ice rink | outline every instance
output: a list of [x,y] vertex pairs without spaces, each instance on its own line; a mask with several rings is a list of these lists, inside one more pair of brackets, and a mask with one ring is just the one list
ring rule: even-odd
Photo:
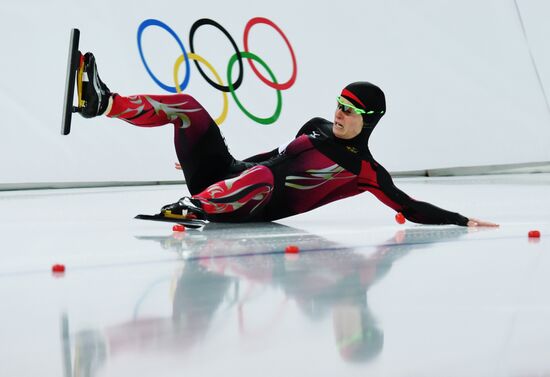
[[[275,223],[231,225],[209,224],[201,231],[172,232],[172,224],[133,220],[137,213],[156,213],[163,204],[170,203],[187,193],[183,186],[17,191],[0,192],[0,287],[1,293],[0,376],[307,376],[550,376],[550,174],[522,174],[444,178],[398,178],[395,183],[412,197],[473,217],[500,223],[499,229],[470,229],[454,226],[397,225],[393,212],[368,193]],[[67,266],[64,275],[52,275],[51,268],[56,262]],[[284,254],[287,244],[300,247],[299,255]],[[541,230],[541,239],[529,239],[527,233],[533,229]]]

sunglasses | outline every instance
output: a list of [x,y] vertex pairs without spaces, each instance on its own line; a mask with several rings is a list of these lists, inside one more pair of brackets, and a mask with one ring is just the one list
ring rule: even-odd
[[[339,109],[346,114],[350,115],[352,111],[359,115],[364,114],[373,114],[376,112],[374,111],[370,111],[366,112],[365,110],[358,108],[348,103],[344,102],[344,101],[343,97],[339,96],[335,99],[337,99],[337,109]],[[384,114],[384,111],[381,111],[380,114]]]
[[355,113],[360,115],[365,113],[365,110],[361,109],[358,108],[348,103],[344,102],[344,99],[340,96],[339,96],[335,99],[337,99],[337,109],[339,109],[346,114],[351,114],[353,110]]

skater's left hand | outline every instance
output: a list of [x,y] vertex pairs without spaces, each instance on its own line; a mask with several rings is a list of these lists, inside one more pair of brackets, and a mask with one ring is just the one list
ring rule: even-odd
[[469,218],[469,220],[467,224],[468,227],[499,227],[499,224],[494,223],[480,220],[473,218]]
[[176,162],[175,165],[175,169],[180,170],[182,170],[180,163]]

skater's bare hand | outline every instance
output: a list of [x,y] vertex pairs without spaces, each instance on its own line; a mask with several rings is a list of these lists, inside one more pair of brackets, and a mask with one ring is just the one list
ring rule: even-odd
[[175,169],[180,170],[182,170],[181,165],[180,163],[176,162],[175,165]]
[[468,227],[499,227],[499,224],[494,223],[486,221],[478,220],[479,219],[470,218],[467,224]]

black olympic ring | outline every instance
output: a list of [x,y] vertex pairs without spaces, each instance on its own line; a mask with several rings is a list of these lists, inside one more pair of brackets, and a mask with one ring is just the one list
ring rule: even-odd
[[[235,51],[236,52],[239,66],[239,74],[237,79],[232,86],[234,90],[238,89],[242,83],[243,77],[243,65],[241,53],[235,41],[226,29],[214,20],[204,18],[196,21],[191,27],[189,35],[190,52],[195,53],[194,44],[194,36],[196,31],[200,26],[209,25],[213,26],[222,32],[229,40]],[[208,77],[201,67],[197,59],[194,62],[201,75],[210,85],[219,90],[225,92],[230,92],[229,85],[225,86],[217,84]]]

